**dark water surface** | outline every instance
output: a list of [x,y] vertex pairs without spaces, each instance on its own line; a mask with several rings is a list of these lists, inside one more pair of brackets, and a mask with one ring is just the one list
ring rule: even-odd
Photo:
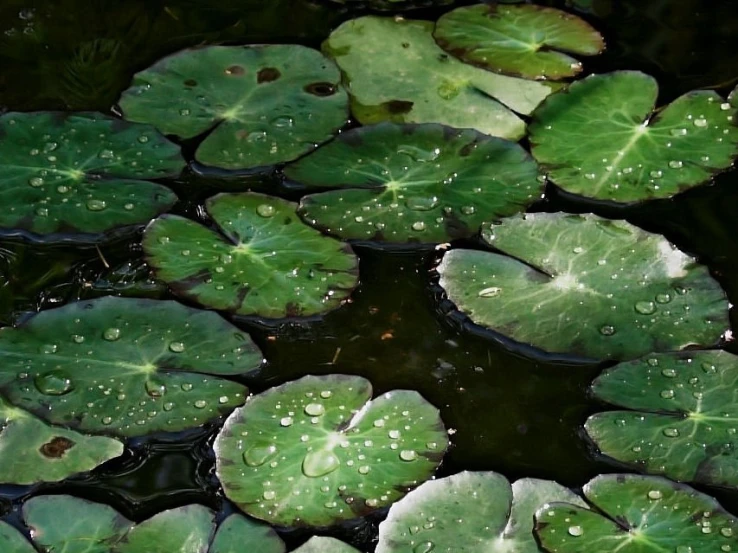
[[[436,286],[433,271],[438,252],[356,245],[361,263],[361,285],[350,304],[316,321],[270,325],[254,320],[235,321],[254,336],[269,362],[244,381],[256,392],[306,374],[347,373],[369,377],[377,392],[412,387],[440,408],[447,427],[457,430],[440,474],[465,470],[497,470],[511,479],[528,476],[554,479],[576,488],[596,474],[620,469],[598,458],[580,433],[583,421],[601,406],[587,397],[587,385],[602,367],[548,358],[471,328],[449,309]],[[317,47],[340,22],[364,12],[302,0],[45,0],[0,0],[0,110],[109,110],[134,73],[163,56],[189,46],[218,43],[299,43]],[[661,85],[661,104],[693,88],[714,88],[726,94],[738,74],[738,6],[735,1],[661,0],[594,1],[589,12],[580,12],[604,34],[609,49],[596,60],[585,60],[585,70],[641,69],[655,76]],[[211,444],[218,424],[176,436],[167,435],[133,442],[123,458],[104,465],[89,475],[57,484],[27,488],[0,486],[0,513],[14,521],[23,498],[42,493],[70,493],[110,504],[138,521],[164,509],[194,502],[229,510],[215,479]],[[27,245],[0,237],[0,323],[10,324],[35,311],[106,294],[169,298],[166,288],[152,280],[140,256],[139,236],[93,247]],[[648,230],[666,234],[676,245],[707,263],[734,303],[738,298],[738,170],[721,174],[714,182],[668,201],[654,201],[643,207],[611,208],[570,200],[549,186],[546,199],[532,207],[537,211],[595,212],[608,217],[624,218]],[[177,211],[197,218],[199,202],[216,191],[256,189],[296,199],[295,191],[284,190],[273,176],[224,179],[215,174],[190,172],[171,185],[180,196]],[[377,519],[337,530],[339,536],[369,551]],[[738,494],[705,488],[738,515]],[[301,542],[307,535],[299,532],[285,536],[292,545]],[[426,10],[412,16],[435,19],[442,11]],[[550,2],[541,3],[563,7],[572,2]]]

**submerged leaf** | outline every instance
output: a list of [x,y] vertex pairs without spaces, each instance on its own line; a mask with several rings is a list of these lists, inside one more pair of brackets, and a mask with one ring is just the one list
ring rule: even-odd
[[604,42],[600,34],[581,18],[557,9],[529,4],[503,5],[492,3],[461,7],[447,13],[438,20],[434,35],[440,46],[463,61],[501,73],[535,79],[560,79],[573,76],[582,71],[581,63],[563,52],[585,55],[596,55],[604,49]]
[[343,133],[333,141],[284,169],[287,177],[312,187],[339,187],[343,189],[303,197],[299,212],[309,223],[341,238],[366,239],[393,242],[442,242],[476,234],[483,222],[521,211],[540,196],[544,185],[538,179],[537,165],[518,144],[481,134],[471,129],[458,130],[436,124],[406,125],[383,123],[369,127],[362,127]]
[[489,135],[518,140],[525,132],[525,123],[513,113],[528,114],[551,92],[553,85],[495,74],[463,63],[443,51],[435,42],[432,35],[433,22],[367,16],[345,22],[334,31],[323,45],[323,50],[336,60],[344,75],[352,101],[352,113],[363,124],[385,121],[416,123],[436,122],[459,128],[472,128]]
[[653,351],[680,350],[690,345],[713,345],[728,327],[728,303],[725,294],[706,268],[673,246],[661,236],[648,233],[626,222],[608,220],[592,215],[569,215],[561,213],[537,213],[508,218],[483,230],[484,240],[504,254],[458,249],[447,252],[438,270],[441,284],[451,301],[473,321],[522,342],[550,352],[571,353],[598,359],[631,359]]
[[391,391],[371,401],[372,387],[368,381],[358,376],[331,375],[327,376],[308,376],[272,389],[254,397],[229,417],[214,444],[217,462],[217,473],[227,497],[252,516],[283,526],[324,526],[359,517],[392,503],[430,476],[439,464],[448,444],[446,432],[437,410],[416,392],[405,390]]
[[298,45],[258,45],[254,46],[213,46],[182,51],[163,59],[134,77],[133,85],[123,93],[119,104],[127,120],[150,123],[166,134],[172,134],[184,139],[207,135],[197,149],[194,157],[201,163],[228,169],[252,168],[292,160],[313,149],[320,143],[329,139],[347,121],[348,99],[340,84],[340,75],[335,65],[318,51]]
[[207,200],[206,209],[216,226],[216,231],[180,216],[166,216],[153,221],[145,231],[143,245],[149,263],[174,292],[205,306],[244,315],[258,315],[271,318],[306,316],[324,313],[341,305],[358,283],[357,260],[349,245],[327,237],[300,221],[295,211],[296,205],[281,199],[254,193],[220,194]]
[[738,126],[735,119],[737,110],[713,91],[704,90],[687,93],[662,109],[654,111],[659,86],[651,76],[635,71],[619,71],[611,73],[591,76],[574,83],[566,91],[550,96],[535,112],[529,128],[533,156],[548,172],[548,178],[568,192],[600,200],[627,203],[657,198],[666,198],[707,181],[716,173],[729,168],[738,154]]

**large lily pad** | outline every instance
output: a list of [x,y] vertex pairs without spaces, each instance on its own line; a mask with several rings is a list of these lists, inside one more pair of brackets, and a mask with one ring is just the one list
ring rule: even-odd
[[631,553],[686,553],[695,552],[724,553],[738,548],[738,521],[712,498],[685,485],[680,485],[663,478],[632,475],[611,474],[596,477],[583,487],[584,495],[597,510],[590,510],[573,504],[563,503],[542,508],[536,515],[537,522],[536,533],[544,549],[551,553],[583,553],[606,552]]
[[149,264],[155,268],[158,277],[166,282],[175,293],[205,306],[244,315],[257,315],[273,318],[319,314],[340,306],[358,282],[356,258],[347,244],[324,236],[301,221],[295,212],[297,205],[281,199],[254,193],[220,194],[207,200],[206,209],[216,226],[216,231],[180,216],[166,216],[153,221],[145,231],[143,245]]
[[491,328],[516,340],[552,352],[568,352],[591,358],[630,359],[652,352],[684,349],[687,345],[713,345],[728,327],[728,303],[724,293],[705,267],[670,244],[664,237],[646,232],[624,221],[612,221],[592,215],[570,215],[559,213],[538,213],[512,217],[483,229],[484,240],[508,255],[463,249],[448,251],[438,269],[441,284],[450,299],[477,324]]
[[17,230],[37,235],[68,233],[97,235],[121,227],[143,224],[168,208],[176,201],[176,197],[167,187],[142,180],[177,175],[185,165],[178,148],[149,126],[127,123],[101,114],[91,113],[66,114],[49,112],[32,113],[9,113],[0,117],[0,205],[0,228]]
[[525,123],[513,113],[528,114],[551,92],[552,85],[500,75],[465,64],[444,52],[435,42],[432,35],[434,23],[425,21],[367,16],[345,22],[334,31],[323,45],[323,50],[335,59],[344,74],[352,101],[352,113],[363,124],[383,121],[424,123],[435,122],[458,128],[473,128],[487,134],[517,140],[525,134]]
[[569,502],[585,507],[584,502],[568,489],[554,482],[525,478],[517,481],[511,486],[505,477],[494,472],[462,472],[449,477],[427,482],[392,506],[386,520],[380,524],[376,553],[397,553],[410,551],[426,553],[433,551],[462,551],[466,553],[538,553],[539,549],[533,535],[533,515],[538,508],[551,502]]
[[729,487],[738,488],[738,406],[734,400],[738,385],[738,357],[723,351],[703,351],[678,354],[653,355],[633,362],[621,364],[607,371],[593,383],[592,390],[597,398],[634,411],[615,411],[596,414],[589,418],[585,426],[588,433],[604,454],[648,473],[663,474],[673,479]]
[[301,201],[300,212],[309,223],[344,238],[383,240],[394,242],[442,242],[475,234],[483,222],[521,211],[528,204],[540,197],[543,185],[538,179],[537,165],[520,145],[471,130],[456,130],[436,124],[406,125],[383,123],[375,126],[358,128],[341,134],[332,142],[286,168],[285,173],[288,177],[311,187],[339,187],[343,189],[307,196]]
[[371,400],[372,388],[368,381],[358,376],[330,375],[326,376],[308,376],[269,390],[253,398],[229,417],[214,444],[217,462],[217,472],[227,497],[248,514],[275,524],[290,526],[326,526],[342,520],[355,518],[392,503],[430,476],[439,464],[448,444],[447,435],[437,410],[415,391],[397,390]]
[[445,14],[438,20],[434,34],[436,40],[442,48],[464,61],[497,72],[533,79],[560,79],[576,75],[582,68],[581,63],[563,52],[585,55],[596,55],[604,49],[604,42],[600,34],[586,22],[580,18],[557,9],[528,4],[514,5],[502,5],[491,3],[458,8]]
[[141,435],[156,431],[175,431],[198,426],[244,402],[247,390],[244,386],[212,375],[228,376],[242,374],[257,367],[262,356],[248,336],[214,313],[200,311],[167,301],[106,297],[100,299],[75,303],[39,313],[18,328],[0,328],[0,386],[10,402],[50,422],[93,432],[126,436]]
[[738,127],[735,120],[736,109],[713,91],[694,91],[682,96],[663,109],[654,112],[659,87],[652,77],[636,71],[618,71],[611,73],[591,76],[570,86],[567,91],[552,96],[536,111],[529,129],[533,155],[548,171],[548,177],[566,191],[595,199],[626,203],[658,198],[666,198],[707,181],[716,173],[730,167],[738,154]]
[[132,85],[121,97],[120,106],[126,119],[153,124],[162,132],[186,139],[208,134],[195,153],[195,158],[202,163],[228,169],[238,169],[269,165],[294,159],[332,137],[333,133],[347,122],[349,100],[340,85],[340,74],[335,65],[318,51],[298,45],[259,45],[255,46],[213,46],[183,51],[163,59],[135,76]]
[[11,406],[0,397],[0,483],[27,485],[43,482],[60,481],[74,474],[91,470],[110,459],[120,456],[123,452],[123,444],[115,439],[99,436],[88,436],[62,428],[50,426],[27,412]]

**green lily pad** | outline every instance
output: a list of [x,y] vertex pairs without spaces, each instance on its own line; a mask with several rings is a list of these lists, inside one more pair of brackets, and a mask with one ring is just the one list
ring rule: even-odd
[[583,487],[584,495],[597,510],[590,510],[576,505],[561,503],[542,508],[536,515],[536,532],[544,550],[553,553],[582,553],[605,552],[632,553],[687,553],[691,552],[722,553],[738,548],[738,521],[712,498],[689,487],[662,478],[623,474],[610,474],[596,477]]
[[352,102],[352,113],[363,125],[385,121],[416,123],[436,122],[459,128],[472,128],[490,135],[517,140],[525,134],[525,124],[514,112],[527,115],[551,92],[553,85],[495,74],[461,62],[443,51],[435,42],[432,35],[434,23],[425,21],[367,16],[345,22],[334,31],[323,45],[323,50],[336,61],[343,72]]
[[534,79],[560,79],[574,76],[582,70],[581,62],[563,52],[589,56],[599,54],[604,48],[604,42],[600,34],[581,18],[557,9],[528,4],[512,5],[500,5],[493,3],[462,7],[446,13],[438,20],[434,34],[437,43],[445,50],[464,61],[500,73]]
[[334,538],[317,536],[314,536],[307,541],[304,545],[296,549],[293,553],[360,553],[358,550]]
[[389,392],[373,400],[371,383],[361,377],[342,375],[308,376],[272,389],[254,397],[229,417],[215,442],[217,472],[227,497],[249,515],[283,526],[325,526],[361,516],[392,503],[433,474],[449,443],[438,411],[415,391],[399,390]]
[[568,501],[585,507],[584,502],[568,489],[554,482],[527,478],[516,481],[512,486],[504,476],[494,472],[462,472],[452,476],[425,483],[390,508],[387,519],[380,524],[376,553],[385,553],[447,551],[462,551],[466,553],[538,553],[539,549],[533,535],[533,515],[540,506],[552,502]]
[[214,529],[215,515],[212,511],[200,505],[189,505],[182,507],[162,512],[143,522],[134,526],[119,543],[116,548],[116,553],[204,553],[208,550],[208,546]]
[[335,140],[286,168],[285,176],[311,187],[339,187],[343,189],[306,196],[301,202],[300,213],[310,224],[342,238],[378,240],[396,242],[441,242],[476,234],[482,222],[518,212],[540,197],[544,185],[538,179],[537,165],[520,145],[471,130],[456,130],[438,124],[404,125],[383,123],[375,126],[357,128],[339,135]]
[[286,549],[285,544],[276,532],[269,526],[234,513],[221,523],[210,547],[209,553],[243,553],[247,552],[270,553],[285,553]]
[[438,269],[441,284],[451,301],[475,323],[490,328],[515,340],[550,352],[571,353],[594,359],[631,359],[652,352],[682,349],[690,345],[714,345],[728,327],[728,303],[725,294],[706,268],[670,244],[664,237],[646,232],[624,221],[612,221],[592,215],[570,215],[559,213],[537,213],[512,217],[483,228],[484,241],[506,254],[461,249],[448,251]]
[[273,318],[314,315],[328,311],[341,305],[358,283],[357,260],[349,245],[324,236],[301,221],[295,212],[297,205],[284,200],[255,193],[218,194],[206,201],[206,209],[216,226],[214,230],[182,217],[167,215],[152,222],[144,232],[143,246],[148,262],[175,293],[205,306],[244,315],[257,315]]
[[158,431],[175,431],[196,427],[244,402],[248,390],[244,386],[212,375],[239,375],[257,367],[262,356],[248,336],[214,313],[201,311],[167,301],[105,297],[99,299],[74,303],[40,313],[18,327],[0,329],[0,386],[11,403],[29,411],[49,422],[92,432],[125,436],[136,436]]
[[673,479],[734,488],[738,488],[738,409],[733,397],[738,386],[738,357],[723,351],[703,351],[678,354],[651,355],[643,359],[618,365],[595,380],[592,389],[596,398],[633,411],[614,411],[596,414],[589,418],[585,426],[588,433],[604,454],[644,472],[664,475]]
[[5,553],[37,553],[36,549],[31,545],[19,531],[9,524],[8,524],[0,520],[0,549]]
[[53,482],[62,480],[74,474],[88,471],[109,460],[119,456],[123,453],[123,444],[117,440],[100,436],[91,437],[73,431],[51,426],[23,410],[12,407],[0,397],[0,483],[26,485],[42,482]]
[[51,112],[11,113],[0,116],[0,132],[3,136],[0,151],[0,229],[12,229],[39,235],[66,233],[98,235],[122,227],[144,224],[173,205],[177,198],[167,187],[142,180],[178,175],[185,165],[178,148],[149,126],[128,123],[97,113],[66,114]]
[[553,95],[536,111],[529,129],[533,156],[548,172],[549,179],[568,192],[600,200],[627,203],[657,198],[666,198],[707,181],[716,173],[729,168],[738,154],[738,127],[735,121],[736,109],[713,91],[701,90],[685,94],[666,107],[654,112],[659,87],[652,77],[636,71],[618,71],[611,73],[591,76],[572,84],[566,92]]
[[256,46],[215,46],[186,50],[165,58],[135,76],[131,87],[123,93],[119,103],[125,118],[132,121],[151,123],[164,133],[187,139],[207,134],[195,153],[195,158],[201,163],[228,169],[239,169],[270,165],[295,159],[332,137],[335,132],[347,122],[348,98],[340,83],[340,74],[335,65],[318,51],[298,45],[260,45]]

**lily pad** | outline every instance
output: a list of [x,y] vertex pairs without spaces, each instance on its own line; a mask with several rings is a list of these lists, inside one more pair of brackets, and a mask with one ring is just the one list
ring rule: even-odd
[[0,117],[0,132],[3,136],[0,148],[0,229],[10,229],[43,236],[64,233],[100,235],[118,228],[144,224],[174,204],[176,197],[167,187],[142,180],[177,175],[185,165],[178,148],[148,125],[131,124],[97,113],[66,114],[51,112],[8,113]]
[[9,524],[8,524],[0,520],[0,549],[5,553],[37,553],[36,549],[31,545],[19,531]]
[[706,268],[670,244],[664,237],[646,232],[624,221],[612,221],[592,215],[570,215],[559,213],[536,213],[512,217],[482,229],[485,241],[505,254],[460,249],[448,251],[438,269],[441,284],[451,301],[477,324],[490,328],[515,340],[550,352],[571,353],[594,359],[631,359],[653,352],[685,349],[688,345],[714,345],[728,327],[728,303],[725,294]]
[[723,351],[703,351],[678,354],[650,355],[643,359],[618,365],[595,380],[592,389],[596,398],[633,411],[614,411],[596,414],[589,418],[585,426],[588,433],[604,454],[644,472],[662,474],[673,479],[734,488],[738,488],[738,409],[733,396],[738,386],[738,357]]
[[105,297],[99,299],[74,303],[40,313],[18,327],[0,329],[0,386],[11,403],[29,411],[49,422],[92,432],[125,436],[136,436],[158,431],[175,431],[196,427],[243,403],[247,394],[245,386],[218,377],[242,374],[257,367],[262,356],[248,336],[214,313],[201,311],[167,301]]
[[260,523],[237,514],[233,514],[221,523],[210,547],[209,553],[243,553],[247,552],[270,553],[285,553],[286,549],[285,544],[276,532],[270,526]]
[[584,495],[596,509],[590,510],[576,505],[561,503],[542,508],[536,515],[536,533],[544,549],[551,553],[577,553],[610,552],[627,553],[702,552],[719,553],[735,550],[738,545],[738,521],[712,498],[689,487],[662,478],[623,474],[610,474],[596,477],[583,487]]
[[358,283],[357,260],[349,245],[324,236],[301,221],[295,212],[297,205],[284,200],[255,193],[218,194],[206,201],[206,209],[216,226],[215,230],[179,216],[168,215],[153,221],[145,231],[143,245],[148,262],[175,293],[205,306],[244,315],[257,315],[273,318],[314,315],[328,311],[341,305]]
[[200,505],[189,505],[180,508],[164,511],[141,523],[134,526],[119,543],[115,549],[116,553],[206,553],[214,528],[215,514],[207,508]]
[[217,473],[227,497],[249,515],[283,526],[325,526],[364,515],[392,503],[430,476],[439,464],[448,444],[446,432],[437,410],[415,391],[399,390],[389,392],[373,400],[371,383],[361,377],[342,375],[308,376],[269,390],[253,398],[229,417],[214,444],[217,462]]
[[165,58],[135,76],[131,87],[124,92],[119,102],[125,118],[132,121],[151,123],[164,133],[186,139],[207,135],[194,154],[200,163],[228,169],[239,169],[270,165],[295,159],[332,137],[334,133],[348,121],[348,99],[340,84],[340,73],[333,63],[316,50],[298,45],[259,45],[255,46],[215,46],[186,50]]
[[387,519],[380,524],[376,553],[397,553],[410,551],[428,553],[432,551],[462,551],[466,553],[538,553],[539,549],[533,534],[533,515],[538,508],[547,503],[566,501],[585,507],[584,502],[568,489],[554,482],[527,478],[516,481],[512,486],[503,475],[493,472],[462,472],[452,476],[425,483],[390,508]]
[[652,77],[636,71],[618,71],[611,73],[591,76],[572,84],[567,91],[553,95],[536,110],[529,128],[533,156],[548,172],[549,179],[568,192],[600,200],[628,203],[657,198],[666,198],[707,181],[715,174],[730,167],[738,154],[738,127],[735,120],[737,109],[713,91],[704,90],[687,93],[665,107],[654,112],[659,87]]
[[334,31],[323,45],[323,50],[336,61],[343,72],[351,99],[352,114],[363,124],[385,121],[416,123],[436,122],[459,128],[472,128],[490,135],[517,140],[525,134],[525,124],[514,112],[527,115],[551,92],[553,85],[495,74],[461,62],[443,51],[435,42],[432,35],[434,23],[425,21],[367,16],[345,22]]
[[0,397],[0,483],[24,485],[29,485],[41,482],[52,482],[59,481],[78,473],[88,471],[109,460],[119,456],[123,453],[123,444],[117,440],[100,436],[91,437],[72,431],[49,425],[23,410],[12,407]]
[[341,134],[335,140],[286,168],[285,176],[311,187],[339,187],[343,189],[306,196],[301,202],[300,213],[310,224],[342,238],[379,240],[395,242],[442,242],[475,234],[483,222],[518,212],[540,197],[544,185],[538,179],[537,165],[518,144],[469,130],[458,130],[436,124],[406,125],[383,123],[374,126],[357,128]]
[[582,70],[581,62],[563,52],[589,56],[599,54],[604,48],[604,42],[600,34],[581,18],[557,9],[528,4],[514,5],[501,5],[493,3],[462,7],[446,13],[438,20],[434,34],[436,41],[442,48],[463,61],[500,73],[534,79],[560,79],[574,76]]
[[358,550],[334,538],[317,536],[314,536],[307,541],[304,545],[296,549],[293,553],[360,553]]

